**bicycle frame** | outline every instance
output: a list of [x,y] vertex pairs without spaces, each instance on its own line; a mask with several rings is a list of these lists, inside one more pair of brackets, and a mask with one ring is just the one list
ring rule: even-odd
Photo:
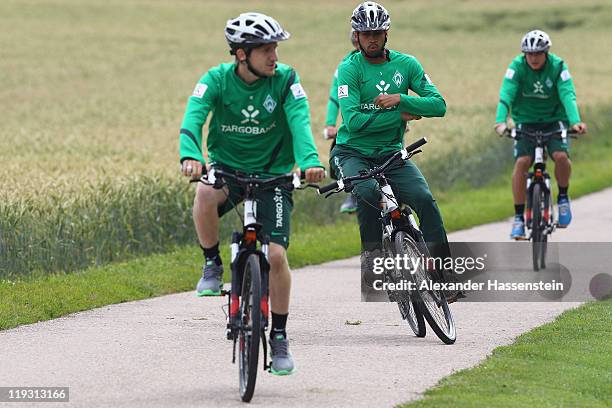
[[551,204],[551,185],[550,176],[546,169],[546,156],[544,148],[546,143],[550,137],[559,134],[561,139],[565,142],[568,136],[568,129],[563,129],[553,132],[544,133],[540,131],[534,132],[527,132],[513,128],[510,133],[510,137],[517,141],[517,134],[523,134],[534,138],[536,142],[536,146],[534,150],[534,163],[532,164],[533,170],[527,174],[526,189],[527,193],[526,218],[526,227],[530,230],[526,240],[531,240],[533,233],[533,224],[532,226],[533,210],[532,196],[534,185],[539,184],[541,189],[544,193],[545,203],[543,218],[546,224],[546,228],[542,232],[546,235],[550,235],[556,228],[554,208]]

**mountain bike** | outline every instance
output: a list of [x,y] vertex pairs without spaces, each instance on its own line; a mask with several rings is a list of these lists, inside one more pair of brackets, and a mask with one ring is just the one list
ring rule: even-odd
[[550,132],[530,131],[514,128],[505,132],[505,135],[517,141],[526,138],[532,138],[536,143],[533,170],[527,174],[527,196],[525,225],[528,230],[526,239],[532,241],[533,270],[546,269],[546,257],[548,236],[552,234],[558,225],[555,218],[555,214],[551,191],[550,176],[546,169],[546,158],[545,147],[551,138],[567,139],[568,135],[573,138],[577,138],[575,131],[562,129]]
[[281,188],[292,190],[319,186],[308,184],[302,186],[298,174],[291,173],[270,178],[253,177],[239,172],[235,173],[212,167],[207,176],[195,181],[210,185],[217,189],[224,188],[228,179],[245,189],[242,232],[233,231],[231,242],[231,290],[222,290],[222,295],[227,296],[227,322],[226,331],[227,339],[233,341],[232,363],[236,363],[236,348],[238,344],[239,390],[242,401],[248,402],[253,398],[259,361],[259,347],[260,341],[263,349],[263,370],[270,371],[267,356],[266,332],[269,322],[269,247],[270,239],[268,235],[262,233],[262,224],[257,221],[257,210],[256,193]]
[[319,193],[328,196],[343,191],[349,193],[353,190],[357,182],[372,179],[376,180],[381,191],[382,246],[384,256],[389,258],[404,257],[425,260],[417,263],[413,269],[394,267],[390,269],[385,268],[383,278],[387,288],[396,287],[402,282],[412,282],[406,290],[386,290],[390,301],[397,302],[402,318],[407,321],[416,336],[424,337],[426,333],[425,320],[441,340],[447,344],[453,344],[456,339],[456,329],[454,320],[443,291],[433,289],[430,282],[442,280],[435,270],[429,264],[430,254],[410,207],[405,204],[402,208],[384,174],[387,170],[403,166],[406,160],[421,152],[418,148],[428,142],[423,138],[395,153],[381,165],[370,169],[364,169],[358,175],[341,178],[335,182],[318,189]]

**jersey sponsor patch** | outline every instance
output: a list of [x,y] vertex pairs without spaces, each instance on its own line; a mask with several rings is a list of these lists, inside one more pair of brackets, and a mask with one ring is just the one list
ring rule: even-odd
[[339,86],[338,87],[338,99],[341,99],[349,96],[349,94],[348,85],[341,85]]
[[571,77],[571,76],[570,72],[566,69],[562,71],[560,75],[562,80],[565,81],[569,80]]
[[515,71],[512,69],[508,68],[505,74],[505,78],[509,79],[513,79],[514,75],[515,75]]
[[304,98],[307,96],[303,88],[300,83],[296,83],[290,86],[290,88],[292,92],[295,99],[299,99]]
[[428,75],[428,74],[425,73],[424,76],[426,79],[428,83],[428,84],[433,85],[433,83]]
[[206,91],[208,87],[208,84],[198,83],[195,88],[192,95],[199,98],[202,98]]

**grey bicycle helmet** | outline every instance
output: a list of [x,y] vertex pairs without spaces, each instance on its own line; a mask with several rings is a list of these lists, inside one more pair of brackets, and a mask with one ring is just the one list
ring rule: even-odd
[[225,29],[225,36],[232,50],[239,48],[252,48],[256,46],[286,40],[290,38],[290,33],[284,30],[278,22],[274,18],[260,13],[253,12],[241,13],[238,17],[228,20]]
[[527,33],[523,38],[521,42],[521,51],[526,53],[547,52],[552,44],[551,40],[548,34],[543,31],[539,30],[534,30]]
[[351,19],[351,25],[353,30],[358,32],[371,31],[385,31],[389,30],[391,21],[389,14],[383,6],[375,2],[367,1],[358,5],[353,11]]

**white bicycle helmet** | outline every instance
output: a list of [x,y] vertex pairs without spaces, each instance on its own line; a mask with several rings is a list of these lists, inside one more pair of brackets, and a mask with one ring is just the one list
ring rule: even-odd
[[549,35],[543,31],[539,30],[534,30],[527,33],[523,38],[521,42],[521,51],[526,53],[547,52],[552,44]]
[[272,17],[260,13],[251,12],[240,14],[238,17],[228,20],[225,29],[225,36],[230,46],[233,50],[239,48],[259,45],[282,41],[289,39],[290,33],[284,30],[278,22]]
[[371,31],[385,31],[389,30],[391,21],[387,10],[381,5],[372,1],[367,1],[358,5],[353,11],[351,19],[351,25],[354,31],[360,32]]

